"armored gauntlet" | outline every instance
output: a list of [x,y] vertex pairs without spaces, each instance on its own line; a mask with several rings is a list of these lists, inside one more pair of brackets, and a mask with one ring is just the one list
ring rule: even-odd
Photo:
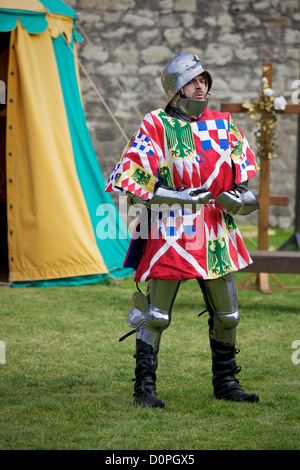
[[257,200],[253,193],[243,184],[238,184],[233,189],[222,193],[214,199],[215,201],[223,207],[229,214],[236,215],[247,215],[258,210],[259,209],[259,205]]
[[204,205],[208,202],[212,195],[213,194],[209,192],[204,188],[193,188],[179,187],[178,189],[161,186],[156,189],[152,198],[150,199],[146,199],[135,195],[129,196],[129,204],[140,203],[152,210],[158,211],[169,210],[171,206],[178,205],[183,208],[190,208],[194,213],[199,209],[199,205]]

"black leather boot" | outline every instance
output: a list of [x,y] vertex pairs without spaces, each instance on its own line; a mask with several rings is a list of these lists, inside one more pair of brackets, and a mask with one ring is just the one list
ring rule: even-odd
[[244,401],[251,402],[258,402],[259,398],[257,394],[250,394],[244,391],[235,375],[239,373],[242,367],[236,365],[235,356],[239,351],[235,349],[235,345],[225,344],[211,339],[210,342],[212,353],[212,365],[213,377],[212,381],[214,389],[214,394],[217,399],[222,399],[240,402]]
[[158,399],[156,392],[156,372],[158,365],[158,361],[157,357],[158,351],[158,347],[154,348],[142,340],[136,339],[136,353],[133,358],[136,358],[135,379],[134,391],[135,403],[141,406],[147,406],[157,408],[164,408],[165,404],[163,400]]

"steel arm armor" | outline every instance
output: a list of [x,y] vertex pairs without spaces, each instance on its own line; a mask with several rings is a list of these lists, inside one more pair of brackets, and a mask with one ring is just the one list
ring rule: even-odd
[[128,201],[129,205],[137,203],[145,205],[148,208],[152,210],[160,211],[164,209],[161,205],[167,205],[166,210],[167,209],[176,204],[183,208],[188,208],[189,205],[195,213],[199,208],[197,206],[206,204],[213,195],[204,188],[189,188],[181,187],[177,189],[161,186],[156,189],[152,198],[150,199],[146,199],[142,197],[134,195],[128,195]]
[[238,184],[233,189],[222,193],[214,199],[215,201],[223,207],[224,207],[227,212],[233,215],[247,215],[258,210],[259,209],[259,205],[257,200],[253,193],[251,192],[245,184]]

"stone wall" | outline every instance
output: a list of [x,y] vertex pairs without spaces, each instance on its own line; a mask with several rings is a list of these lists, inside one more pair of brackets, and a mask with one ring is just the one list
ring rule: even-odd
[[[104,177],[108,177],[113,165],[126,142],[124,135],[130,137],[137,128],[143,115],[150,110],[164,106],[165,98],[160,82],[160,74],[165,63],[182,49],[198,54],[213,77],[213,86],[209,104],[210,109],[220,110],[221,102],[240,102],[258,97],[263,62],[273,63],[273,87],[275,96],[284,95],[288,103],[299,104],[299,65],[300,13],[298,0],[221,0],[68,0],[64,1],[78,12],[77,28],[85,37],[85,41],[78,46],[78,56],[85,73],[81,70],[82,93],[88,125],[94,146]],[[271,161],[270,190],[271,194],[281,194],[290,196],[290,206],[270,208],[270,226],[293,227],[295,203],[295,178],[298,116],[280,115],[277,122],[278,157]],[[255,150],[254,123],[246,114],[238,114],[233,117],[245,134]],[[251,188],[257,191],[258,183],[258,178],[251,183]],[[114,114],[117,124],[113,119],[108,109]],[[104,98],[105,106],[100,97]]]

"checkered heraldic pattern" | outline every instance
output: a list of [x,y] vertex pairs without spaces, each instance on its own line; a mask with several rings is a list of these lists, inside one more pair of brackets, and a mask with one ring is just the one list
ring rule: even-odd
[[205,279],[214,279],[228,273],[240,270],[252,262],[233,217],[225,213],[219,205],[213,201],[216,196],[255,176],[258,168],[254,154],[247,140],[235,123],[229,113],[222,113],[206,109],[199,119],[189,122],[168,116],[163,109],[158,109],[145,115],[140,127],[125,147],[107,182],[106,191],[115,191],[128,192],[149,199],[153,196],[155,182],[158,178],[162,185],[175,188],[183,185],[190,188],[204,188],[212,193],[212,199],[195,213],[175,207],[161,212],[152,213],[150,230],[143,253],[135,253],[139,260],[137,266],[132,262],[139,233],[135,231],[123,266],[136,268],[135,278],[136,282],[144,282],[151,278],[186,280],[194,278]]

